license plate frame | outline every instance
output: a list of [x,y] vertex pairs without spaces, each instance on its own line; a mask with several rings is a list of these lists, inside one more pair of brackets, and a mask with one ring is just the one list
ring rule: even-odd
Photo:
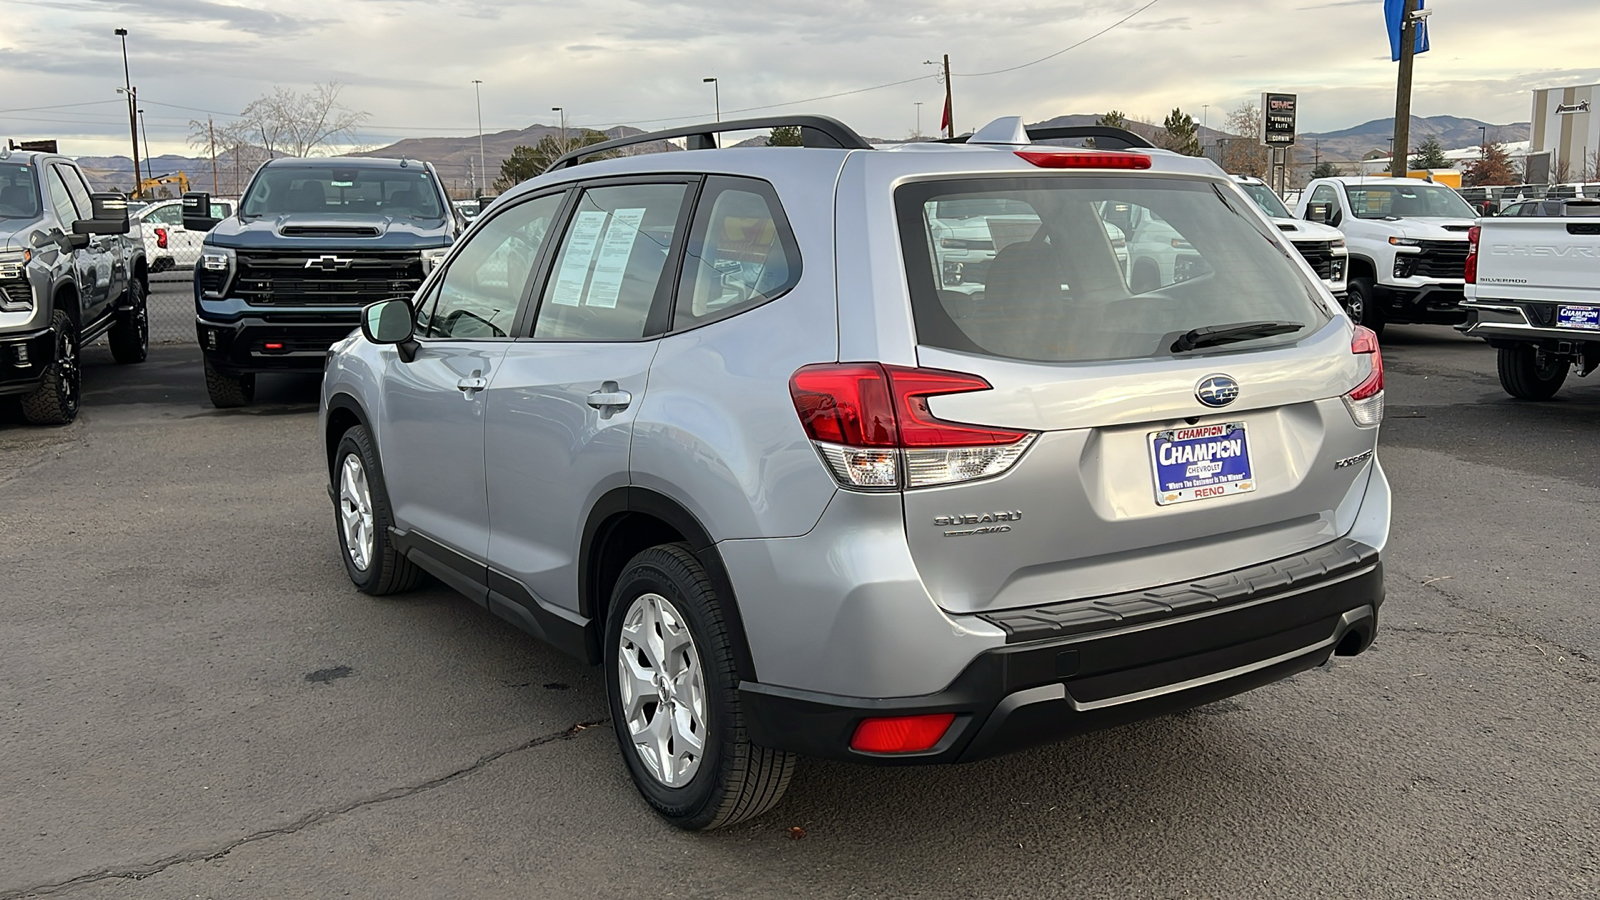
[[1584,331],[1600,332],[1600,307],[1583,305],[1574,305],[1562,304],[1557,306],[1556,315],[1556,326],[1560,328],[1568,328]]
[[1258,488],[1245,422],[1228,422],[1170,428],[1148,434],[1155,500],[1158,506],[1167,506],[1252,492]]

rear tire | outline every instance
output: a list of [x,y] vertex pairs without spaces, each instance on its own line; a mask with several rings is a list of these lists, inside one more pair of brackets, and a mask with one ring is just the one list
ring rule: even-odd
[[[665,544],[642,551],[627,564],[614,589],[604,637],[608,703],[622,754],[641,796],[668,822],[687,831],[720,828],[760,815],[780,801],[792,776],[796,755],[753,745],[748,739],[742,717],[732,642],[714,586],[696,557],[682,544]],[[659,774],[665,765],[673,775],[668,779]]]
[[1346,312],[1355,323],[1366,327],[1381,336],[1385,322],[1382,312],[1376,304],[1374,281],[1370,278],[1360,277],[1349,279],[1344,305]]
[[149,334],[147,296],[142,280],[134,278],[128,289],[128,308],[122,311],[109,333],[108,340],[113,358],[118,364],[131,364],[143,362],[147,359]]
[[28,422],[41,425],[66,425],[74,421],[78,412],[81,387],[81,374],[78,362],[78,339],[76,330],[70,317],[65,311],[58,309],[53,313],[51,327],[55,338],[53,358],[44,372],[40,386],[32,392],[19,398],[22,412]]
[[242,407],[253,401],[255,390],[255,373],[227,373],[217,370],[208,359],[204,363],[205,380],[209,396],[214,407],[221,409]]
[[357,425],[347,430],[339,441],[334,458],[335,518],[342,559],[351,582],[363,593],[378,596],[403,592],[416,586],[421,570],[394,547],[389,533],[394,521],[383,475],[371,437],[364,426]]
[[1497,367],[1501,384],[1509,395],[1518,399],[1541,401],[1550,399],[1559,389],[1568,375],[1570,360],[1553,354],[1543,354],[1527,343],[1498,348]]

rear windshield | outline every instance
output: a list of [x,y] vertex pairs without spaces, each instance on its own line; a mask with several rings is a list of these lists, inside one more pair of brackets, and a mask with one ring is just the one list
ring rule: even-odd
[[1406,218],[1475,218],[1476,214],[1457,193],[1448,187],[1419,183],[1415,185],[1347,185],[1347,190],[1351,206],[1356,216],[1363,219]]
[[252,183],[242,204],[245,216],[276,215],[289,213],[376,214],[406,218],[441,219],[444,215],[439,195],[428,172],[418,165],[406,168],[268,166]]
[[34,219],[41,214],[39,194],[33,170],[28,164],[0,163],[0,218]]
[[[1229,342],[1222,350],[1260,349],[1298,341],[1327,323],[1332,315],[1291,256],[1243,201],[1206,181],[1176,178],[1070,176],[982,179],[912,183],[896,189],[895,200],[919,342],[928,346],[1014,359],[1057,362],[1147,358],[1172,354],[1179,338],[1196,329],[1274,322],[1276,333]],[[991,207],[998,214],[950,218],[949,211]]]

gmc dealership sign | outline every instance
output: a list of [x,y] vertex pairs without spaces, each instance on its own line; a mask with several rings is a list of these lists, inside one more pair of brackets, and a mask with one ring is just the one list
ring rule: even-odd
[[1261,111],[1261,142],[1268,147],[1285,147],[1295,144],[1297,94],[1269,93],[1262,94]]

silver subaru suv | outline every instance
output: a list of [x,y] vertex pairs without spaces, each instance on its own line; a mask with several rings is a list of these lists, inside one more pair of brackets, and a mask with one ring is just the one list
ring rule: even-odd
[[[371,595],[410,589],[424,571],[537,637],[604,669],[611,720],[638,791],[667,820],[686,829],[718,828],[762,813],[781,798],[800,753],[875,764],[960,763],[1217,700],[1367,649],[1375,635],[1391,494],[1374,452],[1385,398],[1377,339],[1349,321],[1292,245],[1212,162],[1156,150],[1134,135],[1102,128],[1027,132],[1019,118],[998,119],[963,142],[875,147],[832,118],[790,117],[678,128],[585,147],[497,199],[412,297],[375,303],[327,359],[321,417],[340,548],[352,583]],[[1147,222],[1175,252],[1160,278],[1132,288],[1107,222]],[[805,146],[716,149],[719,134],[799,125]],[[951,290],[944,254],[980,242],[993,258]],[[615,157],[625,146],[680,139],[693,151]],[[966,217],[960,248],[946,244],[937,222]]]

